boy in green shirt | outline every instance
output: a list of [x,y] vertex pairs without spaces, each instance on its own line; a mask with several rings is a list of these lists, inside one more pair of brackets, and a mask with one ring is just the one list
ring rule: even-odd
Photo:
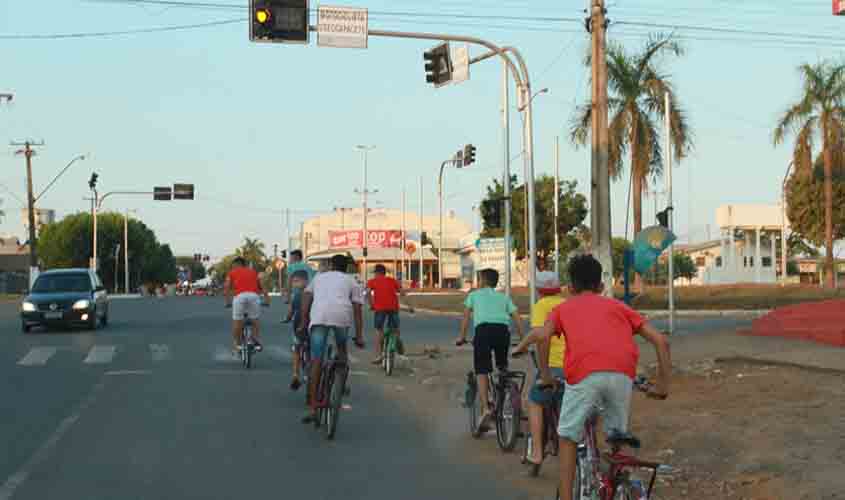
[[480,270],[481,280],[481,288],[469,294],[464,303],[465,309],[461,327],[460,336],[456,342],[459,346],[465,343],[470,320],[472,320],[474,328],[473,346],[474,356],[474,369],[477,379],[481,409],[481,417],[478,428],[480,433],[486,430],[491,416],[488,406],[489,376],[493,369],[492,356],[495,355],[496,366],[500,370],[506,370],[508,366],[508,353],[510,345],[510,324],[514,325],[519,339],[523,338],[522,326],[517,308],[508,296],[495,290],[499,279],[499,273],[493,269]]

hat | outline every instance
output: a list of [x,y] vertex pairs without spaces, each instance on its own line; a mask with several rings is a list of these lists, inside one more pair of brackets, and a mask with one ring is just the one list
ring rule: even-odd
[[536,286],[539,291],[545,293],[559,293],[561,288],[560,279],[556,273],[549,271],[543,271],[536,274]]

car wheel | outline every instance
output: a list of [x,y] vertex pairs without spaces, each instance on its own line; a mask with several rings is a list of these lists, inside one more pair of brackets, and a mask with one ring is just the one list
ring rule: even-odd
[[31,326],[26,324],[25,322],[22,322],[21,327],[23,333],[29,333],[31,330]]
[[95,313],[93,314],[92,314],[88,322],[87,327],[88,330],[96,330],[98,326],[99,322],[96,313]]

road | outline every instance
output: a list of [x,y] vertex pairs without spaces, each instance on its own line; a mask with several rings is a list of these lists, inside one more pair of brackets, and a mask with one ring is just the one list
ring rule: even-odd
[[[287,390],[290,364],[286,338],[277,322],[284,310],[280,304],[264,312],[275,320],[253,370],[247,372],[228,352],[228,314],[219,297],[113,300],[111,325],[96,332],[74,331],[20,333],[16,304],[0,304],[0,405],[0,450],[0,500],[171,498],[277,498],[290,495],[319,499],[350,498],[386,499],[407,498],[515,499],[527,497],[455,451],[455,444],[448,448],[426,428],[357,373],[366,369],[367,354],[353,352],[353,392],[334,443],[300,422],[303,395]],[[444,317],[403,316],[403,335],[409,345],[449,341],[456,335],[457,319]],[[716,319],[694,324],[700,330],[709,324]]]
[[[290,359],[278,325],[265,340],[266,350],[256,360],[256,368],[247,373],[227,352],[227,313],[219,298],[174,298],[112,301],[112,324],[96,332],[20,333],[15,305],[0,304],[0,416],[0,450],[0,500],[87,499],[228,499],[237,498],[392,499],[513,499],[525,496],[490,477],[481,466],[461,462],[454,452],[438,446],[430,433],[378,390],[365,384],[366,377],[354,377],[349,410],[342,415],[336,442],[327,442],[322,434],[298,422],[303,410],[302,394],[289,392]],[[279,305],[264,313],[279,319],[283,309]],[[359,370],[366,355],[357,352]]]

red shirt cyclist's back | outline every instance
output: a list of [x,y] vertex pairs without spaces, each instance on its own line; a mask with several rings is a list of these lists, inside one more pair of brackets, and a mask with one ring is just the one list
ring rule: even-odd
[[228,276],[233,294],[234,297],[243,293],[260,293],[260,288],[258,274],[256,271],[248,267],[236,267],[231,270]]

